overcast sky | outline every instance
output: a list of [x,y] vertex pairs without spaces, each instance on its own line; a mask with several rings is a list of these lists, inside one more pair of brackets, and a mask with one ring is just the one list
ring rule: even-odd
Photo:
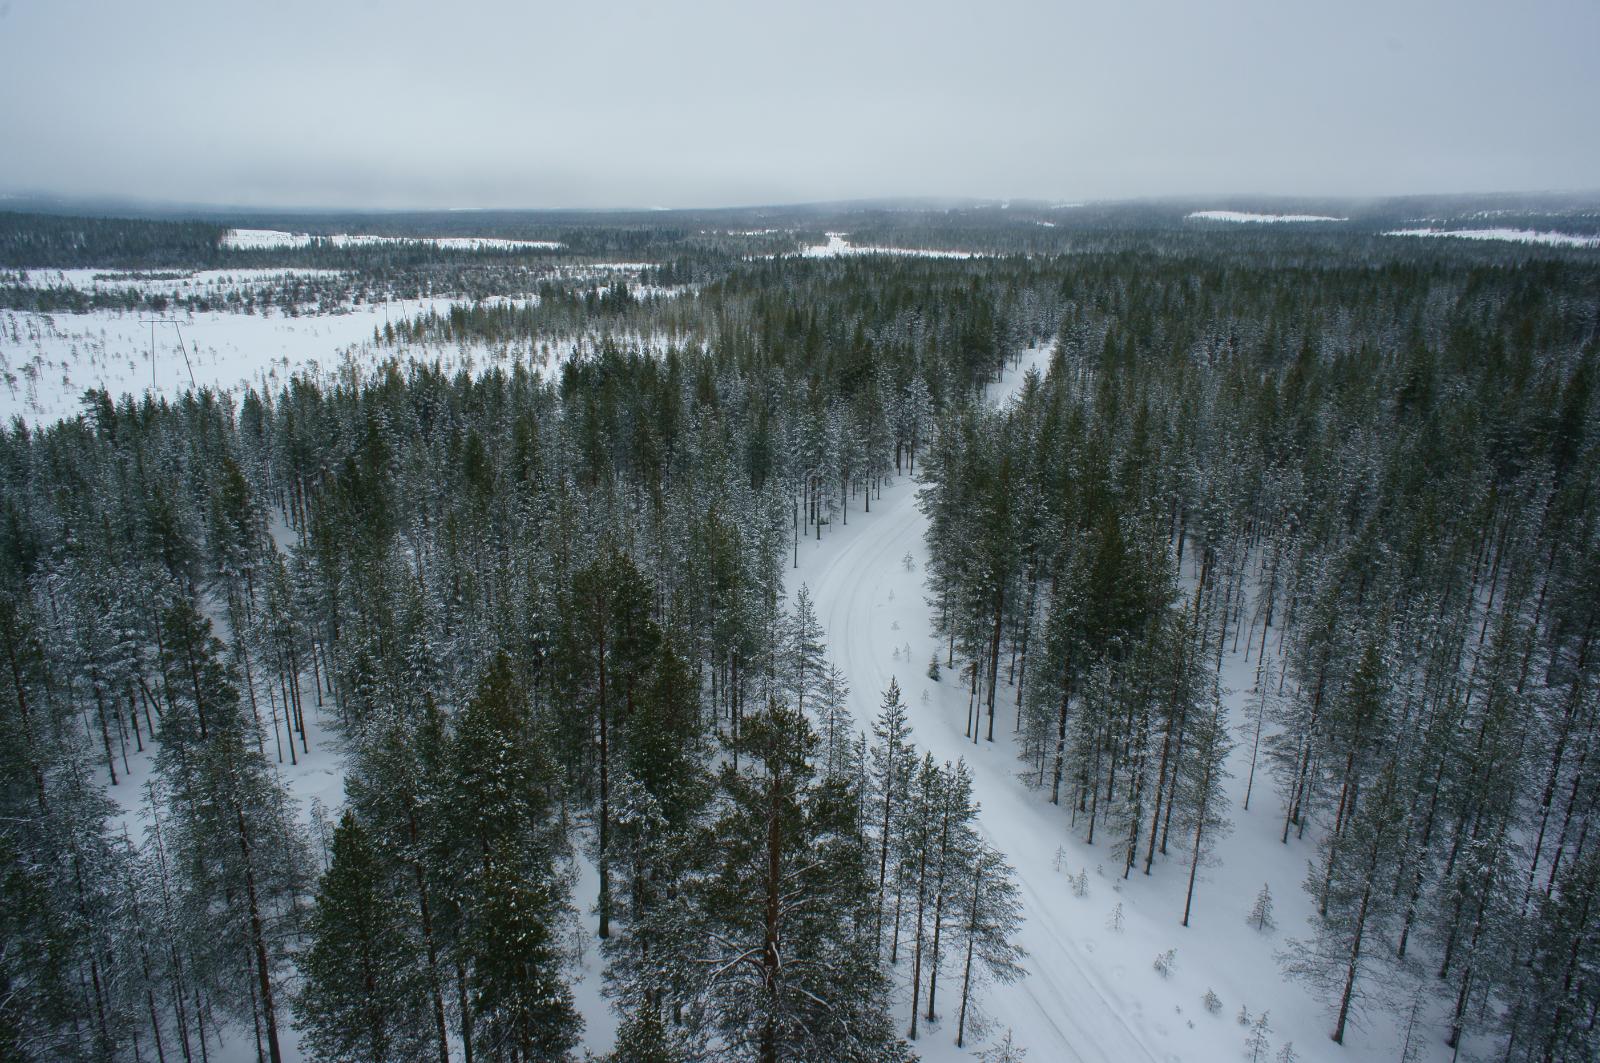
[[586,0],[385,0],[0,0],[0,190],[222,204],[405,207],[712,206],[914,194],[1069,199],[1201,194],[1375,194],[1600,189],[1600,0],[1217,0],[919,0],[915,2]]

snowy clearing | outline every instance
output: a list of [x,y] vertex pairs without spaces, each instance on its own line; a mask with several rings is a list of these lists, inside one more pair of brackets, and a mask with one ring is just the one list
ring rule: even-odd
[[327,236],[263,229],[229,229],[220,241],[223,247],[236,250],[272,250],[305,248],[316,242],[325,242],[335,247],[346,247],[397,244],[424,244],[444,250],[467,251],[553,250],[565,246],[559,242],[540,240],[519,240],[484,237],[399,237],[364,234],[334,234]]
[[1220,222],[1270,224],[1281,223],[1307,223],[1346,222],[1349,218],[1303,214],[1269,214],[1221,210],[1194,211],[1186,216],[1186,220],[1215,221]]
[[375,328],[432,309],[446,311],[449,300],[419,300],[364,306],[346,314],[287,317],[274,314],[244,314],[212,311],[183,314],[152,324],[152,314],[105,311],[82,314],[0,312],[0,414],[8,421],[15,416],[39,425],[78,414],[82,395],[89,388],[103,388],[115,396],[152,393],[171,398],[194,386],[228,390],[245,385],[277,387],[296,372],[313,373],[341,362],[341,351],[372,340]]
[[972,252],[875,246],[857,246],[849,242],[845,233],[830,232],[826,243],[805,248],[799,253],[805,258],[819,258],[858,255],[889,255],[946,259],[970,259],[984,256]]
[[1411,237],[1452,237],[1482,241],[1502,241],[1547,246],[1589,248],[1600,247],[1600,236],[1577,235],[1553,231],[1541,231],[1505,228],[1457,230],[1421,228],[1386,231],[1383,235]]
[[[276,390],[298,373],[317,380],[348,367],[366,371],[394,357],[474,370],[515,362],[543,375],[580,351],[587,340],[546,338],[525,344],[491,348],[483,345],[391,346],[374,344],[374,332],[430,311],[442,314],[469,301],[439,298],[366,304],[341,314],[299,315],[193,312],[157,320],[138,312],[99,311],[87,314],[50,314],[0,310],[0,416],[7,424],[16,416],[35,426],[77,416],[85,390],[102,387],[116,399],[126,394],[175,398],[195,386],[233,393],[245,387]],[[661,338],[617,334],[616,341],[656,350],[665,340]],[[506,304],[535,301],[505,297]]]
[[217,297],[279,285],[286,281],[342,277],[344,271],[306,268],[264,268],[191,271],[185,270],[113,270],[89,269],[32,269],[19,271],[22,286],[39,289],[54,288],[69,288],[87,293],[135,291],[142,295],[161,295],[171,297]]

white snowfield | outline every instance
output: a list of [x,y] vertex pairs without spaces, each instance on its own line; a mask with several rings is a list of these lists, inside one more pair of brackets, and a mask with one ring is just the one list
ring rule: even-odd
[[229,229],[221,240],[222,247],[238,250],[268,250],[304,248],[318,241],[325,241],[335,247],[344,247],[395,244],[424,244],[444,250],[463,251],[553,250],[565,246],[558,241],[508,239],[484,237],[398,237],[367,234],[336,234],[321,236],[306,233],[259,229]]
[[[0,425],[18,417],[35,426],[78,415],[85,390],[99,387],[114,396],[153,394],[171,399],[193,386],[236,393],[245,386],[275,390],[297,372],[316,377],[352,365],[365,370],[393,356],[477,369],[514,360],[538,372],[549,372],[582,346],[576,338],[549,338],[493,349],[475,344],[393,348],[374,346],[374,333],[429,311],[444,313],[471,300],[443,296],[410,300],[346,302],[335,312],[303,306],[291,315],[272,305],[251,313],[232,310],[148,312],[101,309],[79,314],[0,310]],[[0,273],[0,284],[14,278],[32,288],[68,287],[87,292],[137,291],[141,296],[204,297],[220,302],[230,294],[263,299],[289,282],[341,276],[337,270],[267,269],[143,271],[32,269]],[[695,286],[666,287],[642,284],[640,274],[651,264],[618,262],[546,267],[526,271],[530,288],[542,275],[575,283],[626,284],[634,298],[677,298],[693,292]],[[669,338],[617,334],[614,340],[648,349],[661,349]],[[488,297],[480,305],[537,305],[537,294]]]
[[862,255],[883,255],[949,259],[968,259],[982,256],[977,253],[960,251],[856,245],[849,243],[846,233],[828,232],[826,244],[805,247],[800,253],[805,258],[817,258]]
[[315,374],[340,365],[354,346],[371,343],[375,330],[431,309],[444,313],[451,300],[432,299],[366,304],[342,314],[289,316],[273,313],[250,314],[216,311],[172,314],[102,311],[80,314],[0,311],[0,418],[7,424],[15,416],[37,425],[68,418],[80,412],[82,394],[91,387],[107,389],[113,397],[153,393],[173,399],[193,385],[231,391],[246,385],[276,389],[297,372]]
[[89,293],[135,291],[142,295],[222,297],[230,292],[258,291],[295,280],[312,280],[342,276],[343,271],[305,268],[273,268],[206,270],[123,270],[86,268],[82,269],[31,269],[16,271],[23,286],[33,288],[69,288]]
[[[1233,752],[1229,785],[1234,832],[1216,844],[1217,865],[1202,867],[1190,927],[1181,926],[1189,852],[1174,830],[1169,857],[1158,857],[1151,877],[1142,875],[1143,852],[1130,880],[1122,880],[1120,841],[1101,831],[1091,847],[1069,828],[1070,812],[1021,782],[1013,741],[1015,687],[1001,685],[992,743],[964,736],[969,692],[954,669],[935,682],[926,675],[931,654],[944,666],[944,644],[933,637],[925,580],[927,519],[916,503],[917,482],[902,477],[873,500],[870,515],[853,499],[846,525],[836,516],[820,541],[804,540],[789,591],[808,585],[827,634],[828,654],[848,677],[856,725],[869,727],[891,677],[898,680],[909,709],[915,743],[942,762],[965,758],[972,771],[982,832],[1015,867],[1026,919],[1019,939],[1029,952],[1021,982],[986,987],[981,1004],[993,1019],[989,1032],[956,1049],[952,970],[941,973],[942,1021],[922,1028],[914,1048],[929,1063],[969,1060],[1010,1029],[1032,1063],[1166,1063],[1239,1060],[1247,1032],[1236,1020],[1242,1005],[1252,1017],[1268,1011],[1273,1059],[1287,1040],[1304,1063],[1393,1059],[1399,1039],[1390,1016],[1377,1011],[1339,1047],[1330,1040],[1331,1017],[1304,986],[1283,976],[1275,955],[1291,936],[1308,937],[1313,906],[1300,886],[1316,851],[1310,838],[1279,843],[1283,811],[1263,766],[1257,774],[1249,813],[1240,810],[1251,744],[1242,739]],[[1241,648],[1224,659],[1222,673],[1234,728],[1240,727],[1255,668]],[[1279,930],[1259,934],[1244,923],[1262,883],[1270,883]],[[1003,403],[1018,390],[1028,368],[1045,368],[1050,349],[1035,348],[989,393]],[[903,956],[894,1014],[903,1034],[909,1025],[909,959]],[[1448,1060],[1442,1037],[1426,1037],[1419,1060]],[[1177,950],[1171,975],[1156,973],[1154,959],[1171,948]],[[1075,896],[1068,875],[1087,873],[1087,897]],[[1208,989],[1222,1001],[1216,1014],[1202,1004]],[[1123,929],[1112,930],[1113,912],[1121,905]]]
[[1346,222],[1349,218],[1301,214],[1270,214],[1222,210],[1194,211],[1187,215],[1185,220],[1195,220],[1240,223],[1256,223],[1260,224]]
[[[275,392],[298,373],[322,381],[350,368],[361,374],[392,358],[478,372],[517,363],[541,375],[556,371],[562,362],[598,343],[599,336],[553,337],[491,348],[480,344],[377,345],[373,334],[429,311],[443,314],[466,299],[435,298],[361,304],[335,314],[201,312],[155,315],[138,312],[98,311],[82,314],[0,311],[0,425],[18,418],[37,427],[82,413],[82,395],[90,388],[105,389],[116,401],[126,394],[174,399],[193,386],[231,393],[236,400],[246,386]],[[615,343],[659,351],[673,341],[669,336],[613,332]],[[630,286],[636,296],[673,296],[683,290]],[[483,305],[537,303],[537,296],[485,299]]]
[[1554,231],[1542,231],[1506,228],[1467,229],[1461,230],[1420,228],[1388,231],[1383,235],[1413,237],[1450,237],[1481,241],[1503,241],[1545,246],[1588,248],[1600,247],[1600,236],[1571,234]]

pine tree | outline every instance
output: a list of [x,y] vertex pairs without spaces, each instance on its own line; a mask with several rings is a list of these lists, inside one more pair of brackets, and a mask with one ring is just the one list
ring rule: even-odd
[[[802,584],[796,593],[794,608],[787,618],[782,635],[782,673],[785,690],[800,711],[805,711],[808,700],[817,698],[827,678],[827,666],[823,642],[824,634],[816,615],[808,588]],[[821,717],[813,704],[813,716]]]
[[824,775],[835,775],[843,771],[847,760],[850,737],[855,731],[854,722],[849,707],[849,687],[844,675],[839,669],[831,665],[825,665],[817,692],[816,713],[822,748]]
[[507,1049],[522,1059],[562,1059],[578,1042],[582,1023],[561,973],[562,955],[556,930],[565,902],[565,888],[555,875],[547,856],[534,852],[518,852],[512,841],[502,841],[488,854],[483,872],[475,877],[468,946],[473,956],[472,1005],[482,1023],[479,1042],[496,1055]]
[[610,935],[611,905],[611,778],[616,749],[626,746],[624,728],[634,702],[635,690],[661,637],[658,627],[651,618],[651,589],[632,561],[613,547],[608,547],[598,559],[575,574],[562,611],[568,622],[563,629],[559,656],[563,676],[578,695],[578,711],[566,719],[570,758],[592,784],[595,804],[596,862],[600,877],[597,932],[602,939]]
[[1226,761],[1231,747],[1220,697],[1214,691],[1210,708],[1199,713],[1190,723],[1186,759],[1181,766],[1178,792],[1174,799],[1193,833],[1187,891],[1182,925],[1189,926],[1195,885],[1200,865],[1207,859],[1211,848],[1232,826],[1224,814],[1225,796],[1222,783],[1228,776]]
[[685,661],[664,641],[651,675],[637,696],[631,740],[615,792],[616,852],[619,868],[627,867],[628,930],[607,944],[607,975],[619,998],[642,1013],[674,1001],[681,1004],[683,988],[674,954],[685,947],[677,902],[685,881],[708,857],[706,808],[712,794],[707,765],[709,755],[699,731],[698,691]]
[[427,1013],[422,981],[414,976],[415,953],[407,934],[408,917],[389,883],[387,869],[355,815],[347,810],[334,833],[332,861],[322,880],[308,927],[310,945],[298,962],[304,983],[295,1003],[306,1045],[322,1059],[370,1061],[421,1058],[427,1046]]
[[962,911],[953,950],[963,957],[956,1041],[957,1047],[963,1047],[969,1022],[979,1013],[979,989],[982,978],[987,977],[1003,983],[1010,983],[1023,976],[1021,964],[1027,953],[1015,940],[1022,921],[1020,901],[1012,870],[999,853],[979,843],[970,853],[960,884]]
[[[263,759],[259,737],[244,712],[232,674],[221,657],[223,649],[206,622],[182,600],[166,615],[168,704],[160,728],[161,745],[156,761],[162,792],[171,810],[171,865],[176,872],[180,927],[192,956],[191,970],[212,980],[213,995],[248,1003],[253,1019],[258,1010],[269,1056],[277,1063],[282,1056],[278,1025],[276,975],[287,949],[290,920],[305,874],[305,846],[291,815],[288,796]],[[248,970],[241,976],[238,957],[249,956]]]
[[1328,860],[1333,872],[1328,878],[1314,869],[1305,886],[1314,896],[1326,892],[1328,907],[1312,941],[1292,943],[1287,970],[1328,994],[1336,1017],[1332,1038],[1341,1044],[1351,1015],[1360,1008],[1362,977],[1382,951],[1379,947],[1393,920],[1396,899],[1384,880],[1401,840],[1403,810],[1397,802],[1395,765],[1389,762],[1343,834],[1323,843],[1332,851]]
[[686,1048],[662,1019],[655,1007],[647,1005],[627,1015],[619,1026],[614,1049],[607,1058],[613,1063],[683,1063],[689,1056]]
[[1014,1042],[1012,1030],[1008,1028],[999,1041],[982,1052],[980,1058],[986,1063],[1021,1063],[1027,1057],[1027,1050]]
[[877,896],[873,938],[882,946],[891,855],[905,823],[915,760],[906,708],[901,699],[897,682],[892,678],[883,698],[879,714],[873,725],[874,740],[870,753],[874,828],[877,832]]
[[1542,899],[1532,921],[1529,961],[1523,966],[1513,1001],[1504,1018],[1507,1037],[1506,1058],[1516,1060],[1579,1060],[1593,1058],[1600,1049],[1600,1033],[1589,1019],[1600,1002],[1600,933],[1600,847],[1569,863],[1550,895]]
[[445,1002],[445,934],[454,914],[450,889],[444,884],[451,876],[438,841],[447,809],[443,796],[452,788],[443,715],[432,698],[424,695],[414,707],[415,718],[408,714],[368,725],[353,752],[346,777],[346,797],[388,868],[396,898],[404,897],[403,910],[421,991],[426,994],[434,1059],[448,1063],[449,1036]]
[[708,1027],[730,1049],[766,1062],[793,1059],[856,1061],[901,1058],[884,1005],[887,989],[870,936],[865,933],[872,911],[871,881],[855,818],[856,800],[836,781],[816,781],[813,763],[817,743],[804,717],[776,698],[765,713],[750,719],[740,740],[746,754],[739,770],[725,764],[719,779],[718,815],[711,835],[719,840],[706,869],[687,883],[675,920],[702,961],[681,976],[689,1016]]
[[938,872],[940,857],[939,839],[944,825],[943,777],[931,754],[925,754],[915,777],[908,807],[907,830],[901,841],[899,860],[914,883],[915,903],[912,918],[912,948],[911,1015],[908,1038],[916,1041],[923,983],[925,946],[932,936],[928,928],[928,914],[934,903],[934,880]]
[[1246,922],[1260,932],[1277,928],[1273,916],[1273,902],[1268,884],[1264,883],[1262,888],[1258,893]]
[[447,749],[449,790],[432,798],[442,803],[432,858],[452,887],[451,944],[455,959],[462,1039],[497,1050],[497,1046],[557,1056],[576,1041],[578,1023],[569,995],[559,979],[560,955],[554,927],[567,909],[566,887],[555,871],[555,860],[563,841],[552,821],[553,772],[530,731],[524,692],[514,675],[508,655],[496,653],[457,723]]
[[1270,1028],[1267,1012],[1262,1012],[1253,1022],[1245,1042],[1245,1056],[1252,1063],[1267,1063],[1271,1047],[1268,1035]]

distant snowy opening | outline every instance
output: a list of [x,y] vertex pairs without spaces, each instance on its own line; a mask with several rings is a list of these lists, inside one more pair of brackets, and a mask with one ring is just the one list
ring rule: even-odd
[[562,248],[562,244],[556,241],[507,239],[484,237],[399,237],[364,234],[335,234],[327,236],[263,229],[229,229],[222,238],[222,247],[239,250],[267,250],[304,248],[316,241],[325,241],[336,247],[383,245],[390,244],[425,244],[444,250],[468,251],[485,250],[548,250]]
[[1267,214],[1221,210],[1194,211],[1186,216],[1186,220],[1271,224],[1278,223],[1304,223],[1347,222],[1349,218],[1303,214]]
[[853,245],[846,238],[848,234],[829,231],[827,243],[804,248],[801,253],[804,257],[811,258],[834,257],[852,255],[889,255],[949,259],[968,259],[982,256],[972,252],[944,250]]
[[232,269],[222,270],[126,270],[91,268],[72,269],[33,269],[18,271],[22,284],[29,288],[69,287],[83,292],[135,290],[146,295],[187,296],[222,296],[232,292],[243,292],[289,281],[341,277],[344,273],[338,270],[299,268]]
[[1452,237],[1474,240],[1504,241],[1549,246],[1592,248],[1600,247],[1600,236],[1570,234],[1552,231],[1544,232],[1529,230],[1502,228],[1455,230],[1420,228],[1388,231],[1383,235],[1421,237]]

